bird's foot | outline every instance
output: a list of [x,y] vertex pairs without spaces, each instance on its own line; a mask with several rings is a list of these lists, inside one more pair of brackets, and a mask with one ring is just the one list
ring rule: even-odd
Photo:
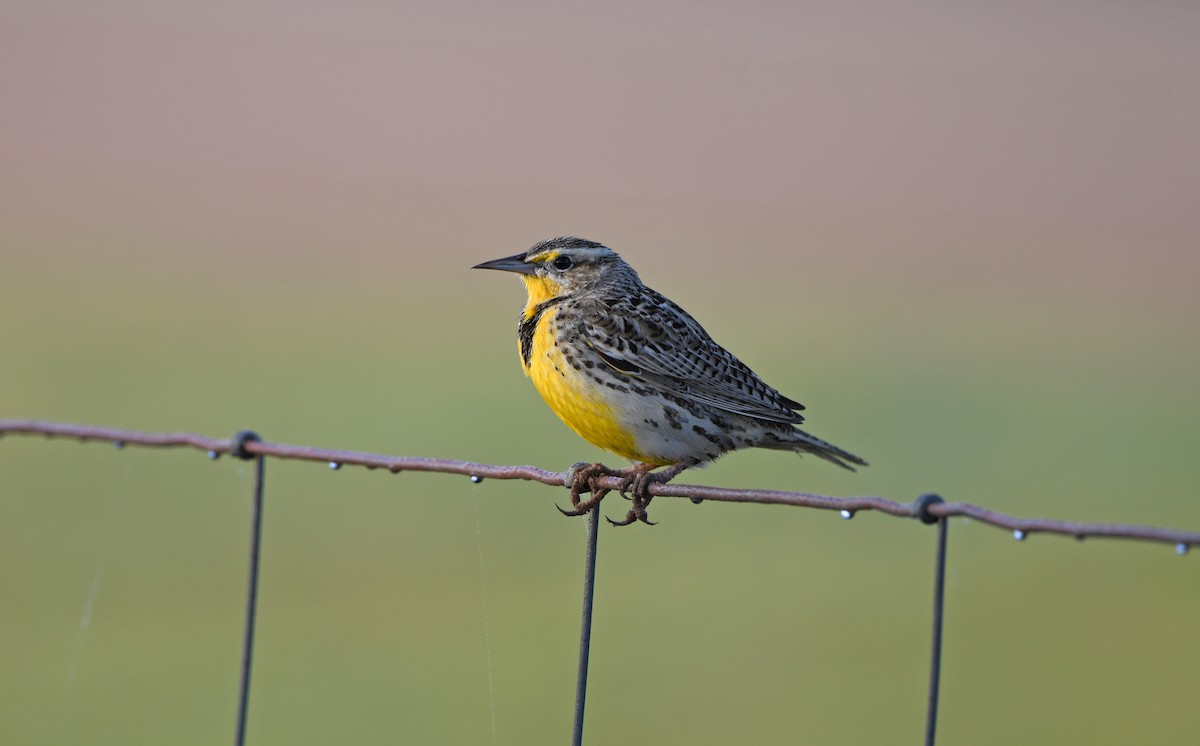
[[648,520],[647,509],[653,497],[649,491],[651,484],[665,484],[687,468],[687,464],[675,464],[659,472],[652,472],[655,466],[650,464],[641,464],[621,473],[624,478],[622,484],[618,489],[619,494],[631,501],[631,507],[622,521],[607,519],[613,526],[625,526],[639,521],[648,525],[657,525]]
[[[599,463],[591,463],[581,462],[575,464],[570,468],[564,481],[565,485],[570,489],[570,497],[573,509],[566,510],[556,505],[560,512],[568,516],[580,516],[592,511],[611,490],[598,485],[598,479],[603,476],[622,476],[622,472],[616,472]],[[590,493],[590,497],[583,499],[580,495],[585,492]]]

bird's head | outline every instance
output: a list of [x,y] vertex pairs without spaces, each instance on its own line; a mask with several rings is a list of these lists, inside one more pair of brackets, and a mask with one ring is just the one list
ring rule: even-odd
[[519,254],[478,264],[474,268],[508,271],[520,274],[528,291],[530,306],[555,298],[582,295],[596,288],[637,279],[637,274],[617,253],[599,243],[576,237],[559,237],[540,242],[527,251]]

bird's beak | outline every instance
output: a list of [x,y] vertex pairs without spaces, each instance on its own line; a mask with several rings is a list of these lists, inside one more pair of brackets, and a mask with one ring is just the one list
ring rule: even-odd
[[506,271],[529,275],[534,274],[537,268],[537,265],[524,261],[525,254],[521,253],[516,255],[484,262],[474,266],[473,269],[488,269]]

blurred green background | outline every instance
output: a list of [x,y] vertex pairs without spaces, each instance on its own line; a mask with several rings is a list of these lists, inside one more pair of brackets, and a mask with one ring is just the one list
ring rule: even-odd
[[[0,13],[0,415],[225,436],[247,426],[278,442],[564,468],[576,460],[611,459],[576,438],[552,416],[518,368],[513,327],[524,296],[512,278],[467,268],[564,232],[607,242],[780,390],[808,404],[810,430],[872,461],[859,475],[779,453],[739,452],[684,481],[910,499],[926,490],[1016,514],[1200,528],[1200,330],[1200,88],[1200,18],[1186,5],[1032,3],[1012,5],[662,4],[153,4],[8,3]],[[568,739],[573,698],[585,525],[553,510],[567,495],[536,485],[270,462],[250,741],[257,744],[398,743],[559,744]],[[659,499],[654,528],[602,529],[587,734],[589,744],[915,743],[923,730],[934,531],[894,518]],[[6,436],[0,445],[0,741],[13,744],[206,744],[230,742],[234,722],[251,482],[249,465],[202,455]],[[940,743],[1193,743],[1199,726],[1198,564],[1164,546],[1034,536],[1019,545],[1006,533],[956,519],[951,528]]]

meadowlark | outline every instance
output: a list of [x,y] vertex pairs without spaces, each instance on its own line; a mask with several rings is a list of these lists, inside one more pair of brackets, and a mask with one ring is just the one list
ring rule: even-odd
[[[577,434],[597,446],[634,462],[633,468],[614,472],[598,464],[579,464],[572,471],[571,497],[575,510],[562,512],[576,516],[592,510],[607,491],[594,484],[600,474],[623,476],[621,494],[628,492],[633,506],[619,526],[638,520],[648,523],[649,483],[665,482],[687,468],[715,460],[729,451],[753,447],[809,453],[853,471],[853,465],[866,466],[865,460],[798,429],[803,406],[762,381],[750,368],[713,340],[703,327],[678,305],[644,284],[635,270],[615,252],[601,244],[574,236],[546,240],[519,254],[478,264],[474,267],[519,273],[529,296],[518,322],[518,348],[522,367],[551,409]],[[591,492],[590,500],[580,501],[581,492]]]

